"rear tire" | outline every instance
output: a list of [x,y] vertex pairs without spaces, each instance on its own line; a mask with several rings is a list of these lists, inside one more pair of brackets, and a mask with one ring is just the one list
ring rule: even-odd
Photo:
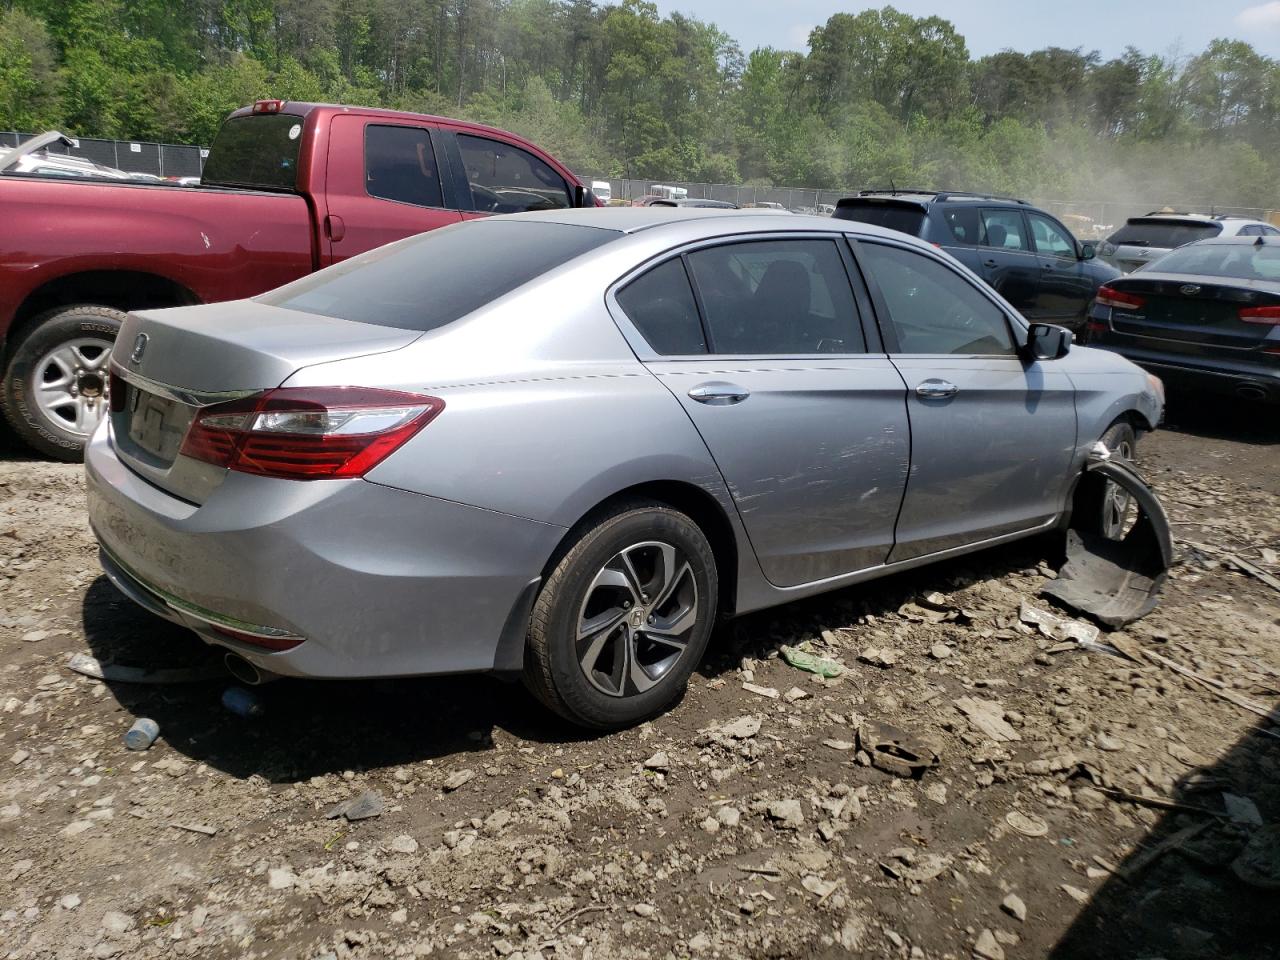
[[85,444],[107,410],[109,402],[109,355],[126,314],[113,308],[95,305],[77,305],[57,308],[35,318],[10,347],[0,402],[4,415],[17,434],[34,449],[47,456],[69,462],[81,461]]
[[614,729],[632,725],[662,712],[678,699],[707,647],[717,607],[718,578],[713,554],[706,536],[688,516],[662,504],[634,501],[586,521],[583,530],[555,566],[540,592],[531,615],[523,678],[530,691],[549,708],[582,727]]

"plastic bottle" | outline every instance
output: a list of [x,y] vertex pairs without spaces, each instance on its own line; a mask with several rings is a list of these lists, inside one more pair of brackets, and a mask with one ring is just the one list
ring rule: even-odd
[[155,742],[159,733],[159,726],[155,720],[148,718],[138,718],[124,736],[124,743],[129,750],[138,751],[145,751]]
[[246,718],[255,718],[261,716],[263,712],[263,708],[260,698],[254,693],[244,688],[232,686],[226,689],[222,695],[221,702],[225,709],[234,714]]

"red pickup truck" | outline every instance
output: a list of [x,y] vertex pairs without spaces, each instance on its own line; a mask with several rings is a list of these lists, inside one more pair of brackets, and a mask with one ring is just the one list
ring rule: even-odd
[[3,339],[3,412],[16,431],[37,450],[62,459],[76,460],[108,403],[107,359],[118,328],[128,310],[246,298],[390,241],[477,216],[595,204],[593,196],[562,164],[525,140],[507,132],[450,119],[374,109],[265,100],[230,114],[211,146],[199,187],[46,178],[0,173],[0,203],[5,226],[0,236],[0,335]]

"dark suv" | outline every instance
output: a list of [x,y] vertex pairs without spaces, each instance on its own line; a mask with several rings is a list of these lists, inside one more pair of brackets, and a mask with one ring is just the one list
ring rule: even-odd
[[877,225],[916,236],[944,249],[992,286],[1030,321],[1058,323],[1080,333],[1084,328],[1089,305],[1100,285],[1121,275],[1118,269],[1095,260],[1095,244],[1079,242],[1059,220],[1021,200],[969,193],[898,189],[889,191],[867,190],[839,201],[833,216]]

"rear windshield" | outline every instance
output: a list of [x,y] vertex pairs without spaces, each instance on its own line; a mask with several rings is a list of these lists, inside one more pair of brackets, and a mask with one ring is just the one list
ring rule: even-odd
[[1262,245],[1218,242],[1184,247],[1144,266],[1146,272],[1187,274],[1249,280],[1280,280],[1280,243],[1269,243]]
[[841,201],[833,215],[836,219],[845,219],[874,225],[918,236],[922,231],[925,218],[925,212],[917,206],[908,204],[868,200],[857,200],[851,202]]
[[1223,227],[1217,223],[1158,220],[1133,218],[1108,238],[1110,244],[1158,248],[1176,248],[1192,242],[1217,236]]
[[284,114],[263,114],[234,117],[224,123],[213,141],[201,178],[203,185],[246,187],[274,190],[292,190],[296,187],[298,155],[300,151],[303,117]]
[[427,332],[454,321],[572,259],[621,236],[618,232],[598,228],[514,219],[469,222],[431,231],[366,253],[262,295],[261,301],[275,306],[359,322]]

